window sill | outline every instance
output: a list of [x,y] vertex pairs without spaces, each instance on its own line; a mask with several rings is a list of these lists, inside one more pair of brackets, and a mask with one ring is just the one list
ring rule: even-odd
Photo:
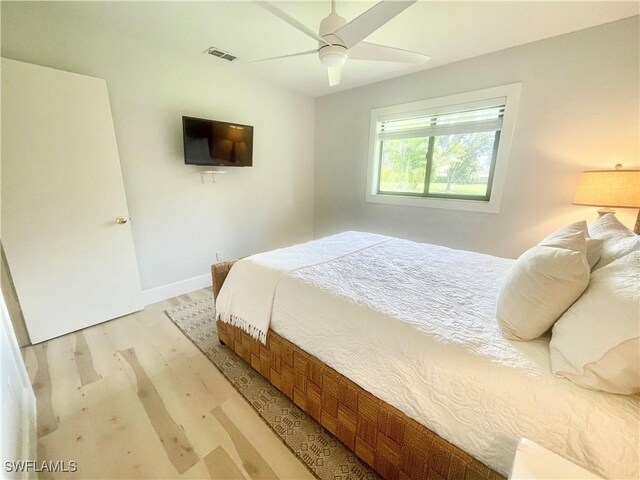
[[375,203],[404,206],[434,208],[452,210],[457,210],[495,214],[499,213],[500,207],[499,201],[494,198],[488,201],[436,198],[378,194],[368,193],[366,199],[366,203]]

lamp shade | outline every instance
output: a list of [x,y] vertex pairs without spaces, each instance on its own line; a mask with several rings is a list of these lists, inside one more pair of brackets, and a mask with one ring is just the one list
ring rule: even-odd
[[230,125],[229,127],[228,134],[227,136],[229,140],[235,143],[243,142],[244,138],[245,131],[243,127],[234,125]]
[[640,170],[618,170],[610,170],[588,171],[583,172],[573,203],[577,205],[583,205],[603,207],[630,208],[640,208]]

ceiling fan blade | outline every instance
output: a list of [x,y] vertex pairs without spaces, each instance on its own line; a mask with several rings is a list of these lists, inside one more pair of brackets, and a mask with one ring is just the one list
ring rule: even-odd
[[346,47],[350,49],[397,15],[417,1],[418,0],[383,0],[351,21],[334,32],[334,35],[341,39]]
[[331,45],[327,41],[323,39],[320,35],[309,28],[277,7],[271,3],[266,1],[256,1],[256,3],[271,13],[295,28],[312,38],[327,45]]
[[240,62],[243,64],[249,64],[261,62],[278,59],[279,59],[302,56],[312,54],[317,54],[317,50],[311,50],[307,51],[301,52],[279,56],[260,59],[244,62]]
[[341,70],[342,66],[338,66],[334,67],[327,67],[328,77],[330,86],[335,86],[340,84]]
[[367,42],[361,42],[348,51],[348,55],[349,59],[377,61],[390,62],[421,64],[427,62],[430,58],[429,56],[416,52],[396,48]]

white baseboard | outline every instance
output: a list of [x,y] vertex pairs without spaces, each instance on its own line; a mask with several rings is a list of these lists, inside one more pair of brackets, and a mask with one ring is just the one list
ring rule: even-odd
[[142,291],[143,304],[148,305],[191,292],[200,289],[208,287],[212,285],[211,274],[206,274],[155,288]]

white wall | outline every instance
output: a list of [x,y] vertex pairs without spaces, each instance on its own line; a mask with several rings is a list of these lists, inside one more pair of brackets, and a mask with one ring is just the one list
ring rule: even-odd
[[[359,229],[503,256],[515,257],[560,225],[582,219],[594,220],[597,215],[594,208],[572,206],[571,202],[581,172],[586,169],[611,168],[618,162],[628,168],[638,168],[640,156],[638,128],[640,84],[639,77],[638,16],[628,19],[494,53],[391,80],[319,98],[316,102],[315,235],[319,236],[346,229]],[[374,108],[459,93],[522,81],[522,91],[501,210],[499,214],[490,214],[365,203],[366,168],[368,151],[370,111]],[[632,228],[637,210],[619,210],[618,216]]]
[[[142,285],[143,289],[151,289],[202,275],[205,281],[217,250],[230,258],[310,239],[313,233],[313,168],[314,104],[313,100],[237,73],[232,65],[194,51],[186,54],[109,31],[106,25],[88,27],[81,22],[57,15],[55,6],[45,2],[8,3],[2,2],[2,56],[106,79],[108,85]],[[184,166],[181,121],[182,114],[254,125],[254,168],[227,168],[228,173],[215,185],[202,185],[198,167]]]
[[0,425],[1,438],[0,443],[0,459],[2,463],[2,478],[35,478],[35,475],[24,472],[5,472],[5,461],[36,460],[36,403],[34,394],[11,324],[2,294],[0,294],[0,402],[1,406]]

